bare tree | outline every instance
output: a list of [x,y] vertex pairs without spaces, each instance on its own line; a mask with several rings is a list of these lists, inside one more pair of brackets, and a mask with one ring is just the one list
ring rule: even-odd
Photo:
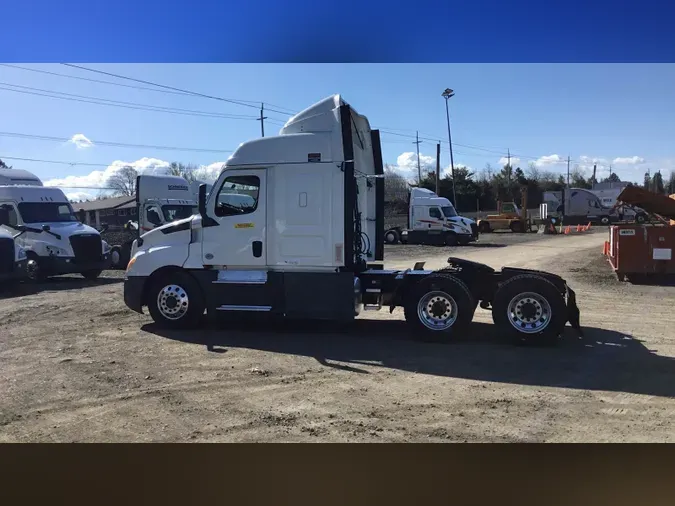
[[197,179],[196,175],[198,170],[199,170],[199,166],[192,164],[184,164],[177,162],[172,162],[169,167],[169,174],[172,175],[182,177],[190,183]]
[[112,189],[113,196],[132,196],[135,194],[136,186],[136,179],[138,175],[137,171],[132,166],[125,166],[117,171],[116,173],[109,177],[106,183],[106,186]]
[[390,165],[386,165],[384,169],[385,193],[385,201],[390,202],[396,201],[398,200],[407,201],[407,195],[409,190],[409,186],[405,178]]
[[534,162],[530,162],[528,165],[527,173],[527,177],[532,180],[535,181],[540,181],[541,179],[541,172]]

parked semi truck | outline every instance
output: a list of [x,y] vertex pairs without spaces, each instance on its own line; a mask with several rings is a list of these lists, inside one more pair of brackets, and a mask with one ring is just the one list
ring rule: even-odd
[[[27,256],[25,251],[21,246],[17,244],[13,235],[0,228],[0,292],[4,288],[27,277],[27,271],[26,267],[27,261]],[[7,224],[9,220],[9,213],[8,209],[4,207],[0,207],[0,227]]]
[[407,244],[430,244],[454,246],[458,244],[465,245],[478,239],[478,228],[473,220],[459,216],[451,202],[446,198],[440,197],[430,190],[423,188],[411,188],[408,197],[408,209],[405,227],[397,226],[389,226],[385,232],[384,237],[386,243],[393,244],[400,242]]
[[589,190],[577,188],[572,188],[559,191],[554,191],[544,192],[543,200],[547,205],[548,215],[561,219],[563,223],[572,225],[589,223],[607,225],[618,218],[618,214],[610,207],[604,206],[599,196]]
[[111,267],[117,269],[125,268],[129,260],[133,241],[144,233],[164,224],[189,217],[197,212],[196,195],[194,189],[186,179],[178,176],[138,175],[136,185],[136,202],[138,222],[130,221],[124,227],[130,232],[129,239],[121,244],[112,246],[111,253]]
[[27,257],[27,268],[29,277],[34,280],[40,280],[48,276],[72,273],[79,273],[88,279],[96,279],[104,269],[108,268],[110,261],[110,246],[102,239],[98,231],[78,221],[71,205],[61,189],[52,187],[44,187],[39,179],[31,173],[14,169],[0,169],[0,205],[7,213],[5,223],[0,224],[0,229],[13,235],[16,243],[25,250]]
[[[450,257],[446,268],[435,271],[426,269],[421,261],[408,270],[384,269],[384,177],[379,132],[338,95],[320,101],[289,119],[278,135],[245,142],[229,157],[207,200],[205,186],[200,187],[198,205],[200,214],[155,228],[135,241],[124,280],[124,301],[129,308],[142,314],[145,306],[156,323],[177,329],[196,326],[204,315],[262,313],[292,318],[351,322],[363,309],[403,308],[406,319],[416,335],[443,341],[457,335],[470,323],[478,305],[491,311],[502,335],[521,340],[549,342],[558,337],[567,321],[579,328],[579,314],[575,293],[561,277],[545,272],[507,267],[497,271],[487,265]],[[248,203],[234,204],[229,196],[233,190],[253,197]]]

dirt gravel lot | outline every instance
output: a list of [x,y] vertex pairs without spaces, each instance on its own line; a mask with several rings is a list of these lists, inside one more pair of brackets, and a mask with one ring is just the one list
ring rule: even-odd
[[469,336],[452,344],[424,344],[409,340],[400,311],[366,312],[349,331],[333,331],[329,325],[287,324],[282,327],[259,323],[188,332],[158,330],[148,317],[129,312],[122,302],[122,273],[108,272],[95,284],[73,276],[54,279],[40,287],[24,286],[21,295],[0,298],[0,442],[25,442],[332,441],[409,442],[432,441],[508,442],[527,441],[665,442],[674,440],[675,388],[675,287],[638,286],[617,282],[600,253],[606,231],[566,237],[498,235],[483,237],[478,245],[462,248],[388,246],[387,266],[410,267],[415,260],[428,260],[427,267],[441,267],[451,254],[497,266],[508,265],[545,269],[563,275],[578,293],[585,338],[579,338],[569,326],[560,346],[552,349],[515,347],[501,342],[487,311],[479,309]]

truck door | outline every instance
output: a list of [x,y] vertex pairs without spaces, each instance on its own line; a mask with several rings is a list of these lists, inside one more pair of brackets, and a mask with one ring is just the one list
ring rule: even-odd
[[439,231],[443,229],[443,225],[445,220],[444,216],[440,208],[436,206],[430,206],[428,209],[429,218],[428,221],[428,229],[434,231]]
[[214,194],[208,204],[208,214],[216,222],[211,226],[203,227],[202,258],[204,265],[223,266],[229,269],[261,268],[267,266],[266,251],[266,169],[248,169],[246,170],[234,170],[226,176],[220,188],[214,188]]

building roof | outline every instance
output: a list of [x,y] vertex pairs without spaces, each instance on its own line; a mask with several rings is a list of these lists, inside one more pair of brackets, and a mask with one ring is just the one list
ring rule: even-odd
[[127,196],[117,197],[108,198],[86,202],[72,203],[72,206],[75,211],[79,211],[81,209],[85,211],[92,211],[108,209],[113,209],[133,207],[135,206],[135,196],[131,197]]

